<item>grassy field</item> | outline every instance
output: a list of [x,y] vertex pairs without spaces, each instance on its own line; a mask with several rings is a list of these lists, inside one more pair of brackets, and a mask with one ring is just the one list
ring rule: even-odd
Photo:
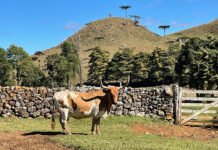
[[[168,123],[163,121],[143,118],[139,117],[116,117],[112,116],[102,120],[101,125],[101,135],[91,135],[90,132],[91,123],[91,119],[75,120],[71,118],[69,125],[71,130],[72,134],[71,136],[63,135],[58,121],[56,118],[56,129],[53,131],[51,131],[50,126],[50,120],[46,119],[25,119],[7,118],[9,119],[0,118],[0,132],[9,133],[15,132],[30,133],[34,132],[43,135],[43,133],[51,134],[53,136],[49,136],[49,140],[56,143],[60,143],[68,147],[72,147],[80,149],[95,149],[103,150],[101,149],[112,150],[133,150],[150,149],[154,150],[159,149],[175,150],[196,149],[218,149],[218,139],[204,141],[200,141],[184,139],[176,137],[165,137],[161,135],[156,135],[140,133],[138,134],[132,132],[131,128],[133,124],[142,124],[154,126],[157,125],[168,125]],[[59,134],[52,134],[57,133]]]

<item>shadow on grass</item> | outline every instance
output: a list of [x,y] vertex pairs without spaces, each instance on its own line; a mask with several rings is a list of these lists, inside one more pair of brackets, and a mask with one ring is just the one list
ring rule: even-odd
[[[65,135],[65,133],[61,132],[56,132],[42,131],[35,131],[27,133],[21,134],[25,136],[36,135],[49,135],[47,136],[56,135]],[[86,133],[70,133],[73,135],[89,135]]]

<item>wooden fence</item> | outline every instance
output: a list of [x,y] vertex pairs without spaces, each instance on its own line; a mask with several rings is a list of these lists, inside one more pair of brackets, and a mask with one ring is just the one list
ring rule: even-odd
[[174,96],[174,112],[175,124],[182,125],[194,125],[213,126],[218,126],[218,91],[216,90],[196,90],[184,89],[178,86],[179,85],[175,85],[173,86]]

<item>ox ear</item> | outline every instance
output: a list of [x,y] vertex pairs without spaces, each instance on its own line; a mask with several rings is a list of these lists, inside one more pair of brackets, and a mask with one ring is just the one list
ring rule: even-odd
[[104,93],[108,93],[109,91],[109,89],[104,89],[102,90]]

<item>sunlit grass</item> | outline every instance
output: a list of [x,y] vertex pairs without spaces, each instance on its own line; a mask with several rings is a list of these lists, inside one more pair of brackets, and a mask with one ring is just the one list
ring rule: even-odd
[[[218,140],[208,141],[201,141],[187,140],[179,138],[173,137],[166,137],[158,135],[134,134],[131,130],[131,125],[136,123],[153,125],[158,124],[168,124],[167,122],[159,120],[149,119],[138,117],[119,117],[111,116],[106,119],[102,119],[101,124],[101,135],[90,135],[91,122],[91,118],[79,120],[76,120],[71,118],[69,124],[72,134],[71,136],[67,135],[59,134],[50,136],[50,141],[57,143],[61,143],[67,147],[72,147],[81,149],[118,150],[126,150],[157,149],[183,150],[186,149],[218,149]],[[19,131],[27,133],[33,132],[58,132],[62,132],[61,128],[59,124],[58,119],[56,119],[56,127],[55,131],[50,130],[50,119],[20,119],[12,118],[4,119],[0,118],[0,132],[14,132]]]

